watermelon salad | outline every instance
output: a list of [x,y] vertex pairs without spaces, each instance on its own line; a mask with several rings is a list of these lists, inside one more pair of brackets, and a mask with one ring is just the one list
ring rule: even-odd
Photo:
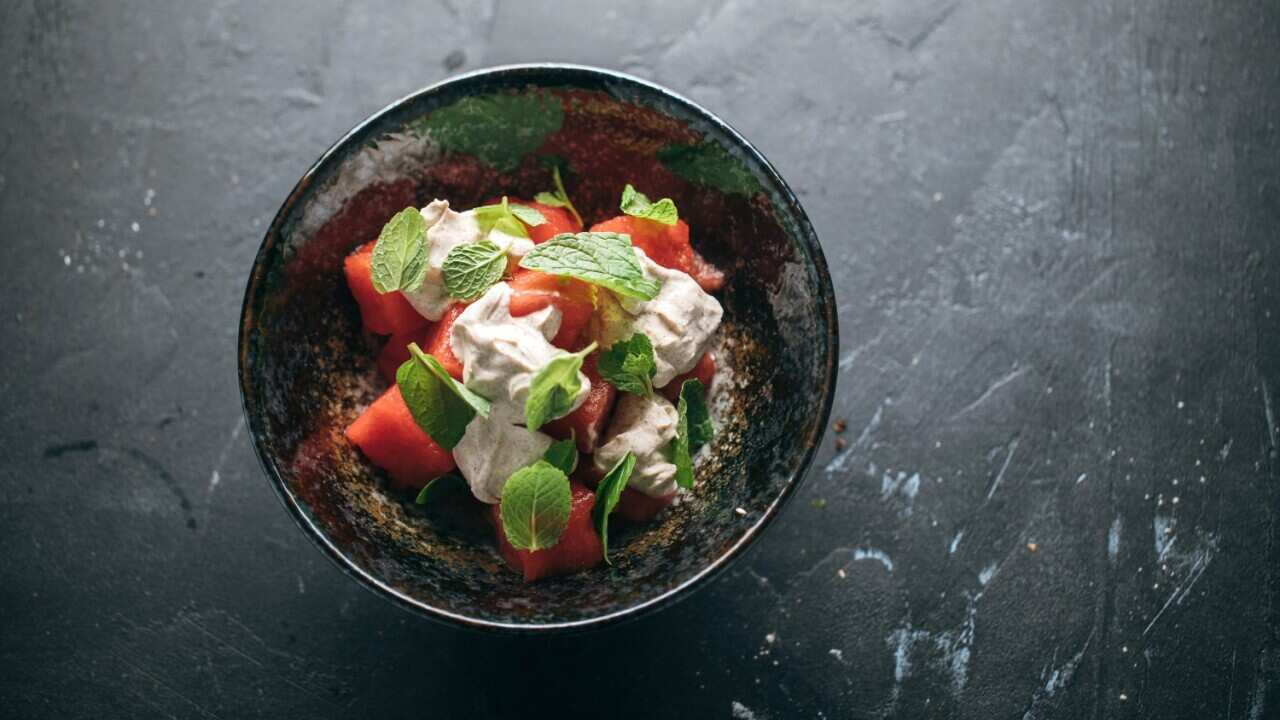
[[443,485],[466,485],[468,502],[487,505],[499,553],[527,581],[580,571],[609,561],[608,527],[649,522],[694,485],[693,457],[714,433],[705,400],[717,370],[711,350],[723,311],[715,296],[724,276],[691,247],[689,229],[670,198],[654,202],[628,184],[621,192],[620,213],[586,229],[555,171],[553,189],[530,200],[502,197],[463,212],[438,199],[421,208],[408,207],[390,218],[376,239],[359,246],[344,262],[344,274],[367,332],[387,337],[375,364],[389,387],[345,429],[348,440],[389,478],[390,486],[423,505],[435,502]]

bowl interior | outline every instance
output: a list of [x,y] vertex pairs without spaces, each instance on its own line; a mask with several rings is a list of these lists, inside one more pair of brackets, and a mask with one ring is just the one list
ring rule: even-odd
[[[301,523],[347,569],[403,604],[474,625],[533,628],[588,624],[654,605],[723,563],[767,522],[803,475],[826,421],[834,381],[835,325],[830,281],[811,228],[791,193],[758,154],[729,128],[682,98],[632,78],[584,68],[531,66],[482,72],[458,78],[397,102],[347,135],[308,172],[274,220],[256,260],[247,289],[241,327],[240,373],[246,411],[260,460]],[[365,334],[343,278],[342,260],[354,247],[375,238],[384,221],[400,209],[439,197],[466,208],[503,194],[527,198],[550,187],[551,165],[561,166],[572,198],[588,223],[615,215],[621,187],[629,181],[654,198],[671,197],[690,226],[695,248],[726,272],[725,318],[716,355],[721,370],[711,394],[718,435],[698,459],[696,490],[651,527],[611,533],[612,567],[526,585],[502,564],[482,517],[414,505],[344,439],[343,429],[384,387],[373,365],[379,340]]]

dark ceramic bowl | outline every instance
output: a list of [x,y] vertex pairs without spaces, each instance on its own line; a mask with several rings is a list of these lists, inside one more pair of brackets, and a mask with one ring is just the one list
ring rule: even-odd
[[[239,340],[239,374],[246,417],[261,464],[297,522],[346,571],[377,592],[428,617],[476,627],[530,631],[574,629],[629,617],[669,604],[737,557],[776,515],[804,476],[824,431],[834,390],[837,329],[832,287],[819,243],[796,197],[760,153],[725,123],[687,99],[642,80],[606,70],[562,65],[500,67],[459,76],[401,99],[364,121],[329,149],[303,176],[275,217],[253,264],[244,299]],[[342,430],[383,387],[373,364],[379,341],[365,334],[342,272],[343,256],[373,237],[393,212],[440,197],[466,208],[501,194],[524,198],[549,188],[551,163],[564,166],[569,193],[589,224],[616,214],[621,187],[629,181],[652,197],[672,197],[691,228],[695,248],[726,272],[718,376],[711,395],[719,433],[697,466],[698,483],[692,495],[651,525],[614,536],[614,566],[526,585],[500,559],[484,524],[416,507],[346,441]]]

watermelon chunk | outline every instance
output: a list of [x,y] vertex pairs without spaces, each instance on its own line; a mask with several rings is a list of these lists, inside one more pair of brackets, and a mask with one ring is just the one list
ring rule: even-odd
[[463,365],[453,352],[450,341],[451,328],[458,318],[466,308],[466,304],[459,302],[450,306],[439,322],[432,326],[424,339],[419,345],[426,353],[432,355],[452,377],[461,382],[463,376]]
[[672,379],[668,384],[659,389],[660,393],[674,404],[678,401],[679,392],[684,381],[691,379],[698,379],[709,392],[716,370],[716,365],[713,354],[707,351],[699,360],[693,369]]
[[512,568],[523,575],[525,582],[531,582],[545,577],[569,574],[594,567],[603,560],[601,541],[593,526],[591,512],[595,499],[594,493],[583,485],[573,482],[571,486],[571,509],[568,523],[559,540],[553,547],[536,551],[517,550],[508,542],[502,527],[499,505],[492,505],[490,510],[495,529],[495,536],[501,555]]
[[437,323],[430,323],[425,327],[398,333],[389,338],[379,353],[377,360],[377,365],[380,375],[389,383],[394,384],[397,370],[410,356],[408,345],[416,342],[420,348],[427,348]]
[[633,246],[640,248],[654,262],[666,268],[679,270],[689,274],[705,292],[714,292],[724,285],[724,274],[691,247],[688,225],[681,219],[671,226],[627,215],[621,215],[590,227],[592,232],[612,232],[630,235]]
[[528,227],[530,239],[536,244],[545,242],[556,235],[564,233],[576,233],[582,231],[582,226],[568,209],[549,206],[541,203],[519,200],[518,203],[531,207],[539,211],[547,221],[541,225]]
[[646,523],[652,520],[663,510],[671,505],[675,500],[677,493],[661,497],[651,497],[628,486],[623,491],[615,508],[614,512],[629,521],[637,524]]
[[595,310],[594,291],[587,283],[571,278],[561,278],[544,273],[520,268],[508,282],[513,292],[510,301],[509,309],[512,317],[522,317],[552,305],[559,309],[562,317],[559,329],[555,337],[551,339],[552,344],[563,349],[573,349]]
[[419,489],[436,477],[456,468],[452,455],[434,442],[415,422],[400,393],[398,386],[393,385],[368,407],[346,430],[346,437],[362,451],[371,462],[388,473],[395,488],[413,490]]
[[361,246],[344,260],[344,271],[349,288],[358,305],[364,326],[373,333],[386,335],[409,331],[424,326],[428,321],[418,313],[399,292],[381,294],[374,288],[370,274],[372,253],[374,242],[372,241]]
[[614,387],[603,381],[597,369],[598,352],[587,357],[583,364],[583,372],[592,383],[584,402],[570,414],[544,425],[544,431],[558,439],[565,439],[573,435],[580,453],[593,453],[605,430],[613,408],[617,393]]

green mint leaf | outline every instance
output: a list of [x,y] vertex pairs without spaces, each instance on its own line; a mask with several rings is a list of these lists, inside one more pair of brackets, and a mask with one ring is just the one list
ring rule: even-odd
[[522,258],[519,266],[558,276],[571,277],[604,287],[620,295],[647,301],[657,296],[661,286],[658,282],[645,277],[627,235],[614,233],[584,232],[575,234],[563,233],[537,246]]
[[506,269],[507,261],[505,251],[489,240],[485,239],[479,242],[459,245],[450,250],[442,265],[442,272],[445,288],[450,296],[465,301],[473,300],[484,294],[491,286],[500,281]]
[[419,135],[427,135],[446,150],[476,157],[503,173],[515,171],[524,159],[544,144],[546,138],[560,129],[564,116],[562,100],[550,92],[531,90],[517,93],[501,93],[464,97],[451,105],[437,109],[424,118],[414,122],[411,128]]
[[592,509],[593,521],[601,540],[604,557],[607,563],[611,564],[608,553],[608,517],[616,507],[634,469],[636,462],[635,454],[628,451],[604,477],[597,486],[595,502]]
[[678,219],[678,211],[673,201],[668,198],[661,199],[658,203],[652,203],[647,196],[637,191],[631,184],[627,184],[624,189],[619,207],[625,214],[635,217],[650,220],[666,225],[674,225]]
[[705,402],[705,391],[701,382],[695,379],[689,379],[682,384],[677,405],[678,418],[677,429],[677,436],[672,442],[669,449],[672,463],[677,467],[675,478],[678,486],[687,489],[693,486],[693,473],[692,454],[710,439],[714,431]]
[[549,360],[531,379],[524,411],[526,426],[529,430],[537,430],[545,423],[568,414],[583,388],[579,375],[584,358],[596,349],[596,342],[576,353],[561,353]]
[[680,392],[680,400],[684,405],[688,423],[689,443],[691,452],[695,452],[710,441],[714,435],[714,429],[706,402],[706,392],[702,383],[696,379],[688,379],[682,384]]
[[409,207],[394,215],[382,228],[373,250],[371,261],[371,279],[375,289],[382,294],[399,290],[412,291],[421,287],[427,268],[426,222],[417,208]]
[[652,345],[646,334],[637,332],[626,340],[616,342],[609,348],[603,351],[598,360],[598,368],[602,378],[621,391],[638,395],[652,396],[652,379],[656,373],[656,363]]
[[543,460],[556,467],[567,475],[571,474],[576,469],[578,461],[578,452],[575,439],[572,435],[567,439],[553,442],[544,454]]
[[525,224],[534,227],[546,223],[545,217],[536,209],[525,205],[511,204],[508,209],[515,217]]
[[487,418],[491,403],[453,380],[435,358],[422,352],[414,342],[408,346],[412,357],[397,369],[396,381],[404,401],[416,423],[432,440],[446,450],[451,450],[461,439],[469,423],[477,414]]
[[471,210],[483,237],[493,230],[517,237],[529,238],[526,226],[536,226],[547,222],[541,213],[531,207],[511,204],[505,195],[500,203],[478,207]]
[[466,487],[466,481],[455,473],[447,473],[433,479],[424,486],[415,498],[415,505],[425,505],[437,499],[442,495],[461,484],[462,487]]
[[579,225],[583,225],[583,219],[569,198],[562,181],[558,164],[552,166],[552,176],[555,189],[554,192],[540,192],[535,195],[535,201],[548,206],[560,208],[567,208],[574,217]]
[[657,158],[667,169],[694,184],[714,187],[726,193],[750,196],[762,190],[759,182],[742,161],[731,154],[715,140],[710,140],[693,145],[668,145],[658,150]]
[[503,525],[503,531],[509,543],[517,549],[535,551],[553,547],[567,525],[571,507],[571,490],[569,480],[564,472],[542,459],[513,473],[504,486],[500,502],[500,515]]

